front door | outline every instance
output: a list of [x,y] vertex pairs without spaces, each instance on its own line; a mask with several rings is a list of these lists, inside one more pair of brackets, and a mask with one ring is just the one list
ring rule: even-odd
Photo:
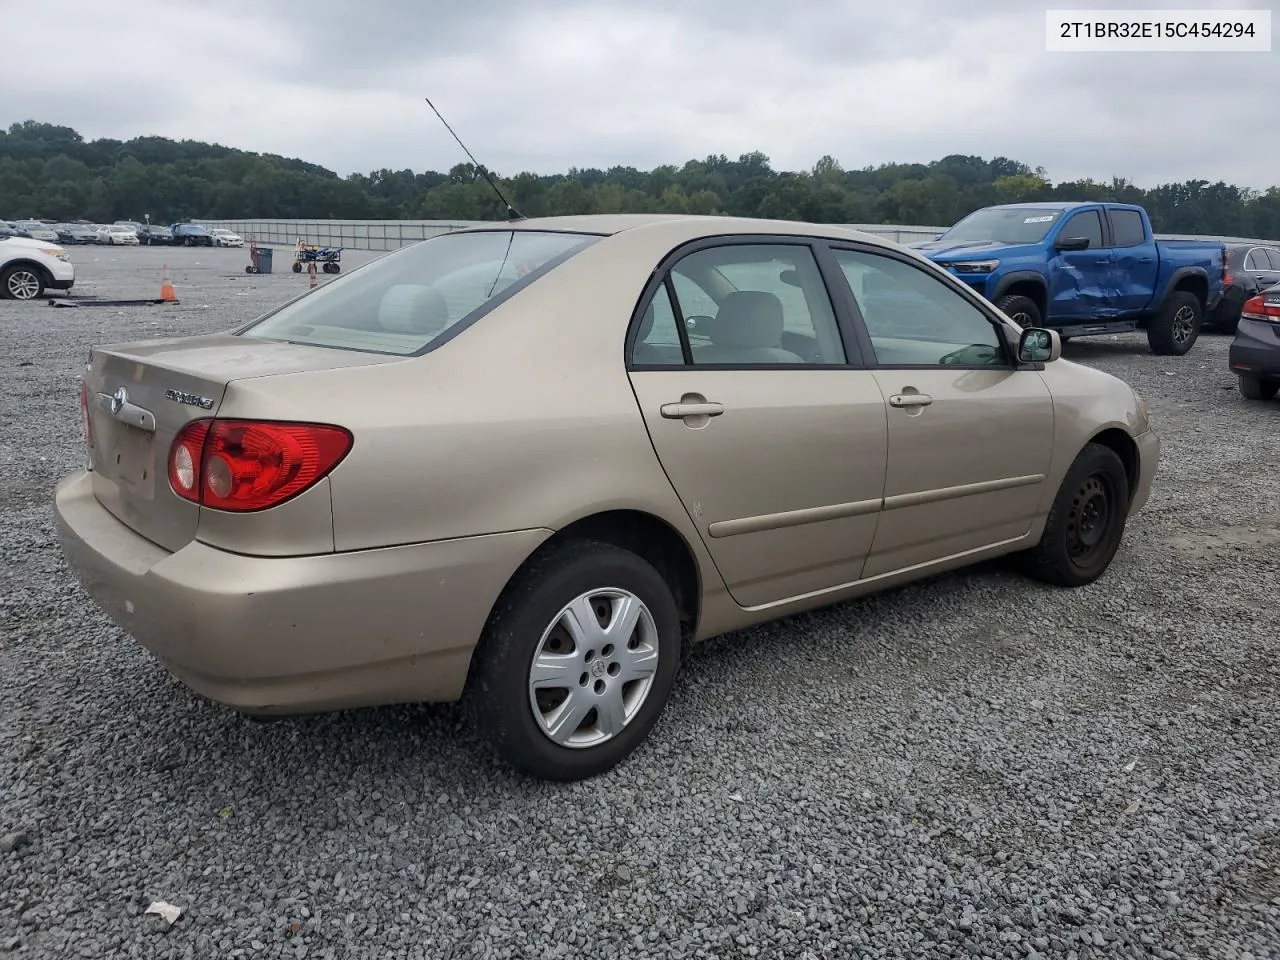
[[1114,254],[1111,248],[1104,246],[1102,223],[1098,209],[1089,209],[1074,214],[1065,221],[1056,238],[1088,237],[1090,246],[1083,250],[1055,250],[1049,271],[1050,283],[1048,321],[1055,324],[1062,322],[1081,322],[1110,319],[1119,314],[1116,305],[1119,292],[1113,266]]
[[1052,455],[1054,416],[1050,392],[1037,371],[1018,370],[993,318],[979,304],[924,268],[894,255],[862,249],[836,249],[833,254],[852,289],[875,362],[875,379],[886,400],[889,448],[883,510],[863,577],[874,577],[1011,541],[1026,535],[1039,511]]
[[655,292],[639,326],[629,362],[631,381],[657,455],[736,603],[754,608],[857,581],[874,538],[883,489],[887,450],[885,404],[872,372],[847,367],[845,347],[811,247],[805,241],[754,243],[725,238],[683,256]]

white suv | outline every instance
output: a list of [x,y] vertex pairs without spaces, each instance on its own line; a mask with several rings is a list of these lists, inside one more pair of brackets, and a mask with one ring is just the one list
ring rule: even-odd
[[63,247],[42,241],[18,237],[0,238],[0,297],[19,300],[33,300],[39,298],[47,289],[68,290],[74,285],[75,269]]

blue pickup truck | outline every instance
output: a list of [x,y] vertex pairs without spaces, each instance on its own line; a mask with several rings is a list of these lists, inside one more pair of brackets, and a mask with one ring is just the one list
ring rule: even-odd
[[1119,203],[1049,202],[999,205],[976,210],[930,242],[911,245],[974,288],[1020,325],[1055,328],[1063,339],[1145,329],[1152,352],[1163,355],[1186,355],[1198,337],[1204,317],[1212,311],[1223,295],[1224,249],[1217,241],[1156,241],[1146,211],[1140,206]]

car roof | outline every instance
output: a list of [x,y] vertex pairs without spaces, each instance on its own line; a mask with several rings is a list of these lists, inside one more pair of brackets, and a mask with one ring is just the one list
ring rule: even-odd
[[505,230],[558,231],[610,236],[636,229],[656,228],[692,239],[726,234],[799,235],[827,237],[835,239],[856,239],[882,244],[887,243],[883,238],[833,224],[823,224],[800,221],[723,216],[647,213],[629,214],[600,214],[539,217],[469,226],[458,232]]

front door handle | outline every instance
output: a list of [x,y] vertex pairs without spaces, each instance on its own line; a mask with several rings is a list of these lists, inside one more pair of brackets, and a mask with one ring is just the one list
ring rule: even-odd
[[1094,263],[1101,265],[1105,265],[1111,263],[1110,259],[1098,259]]
[[932,396],[919,393],[912,393],[910,394],[897,394],[889,397],[889,404],[894,407],[904,408],[919,407],[930,405],[933,401]]
[[724,407],[721,403],[710,401],[702,402],[683,402],[662,404],[660,412],[664,418],[673,419],[682,419],[694,417],[714,417],[724,414]]

